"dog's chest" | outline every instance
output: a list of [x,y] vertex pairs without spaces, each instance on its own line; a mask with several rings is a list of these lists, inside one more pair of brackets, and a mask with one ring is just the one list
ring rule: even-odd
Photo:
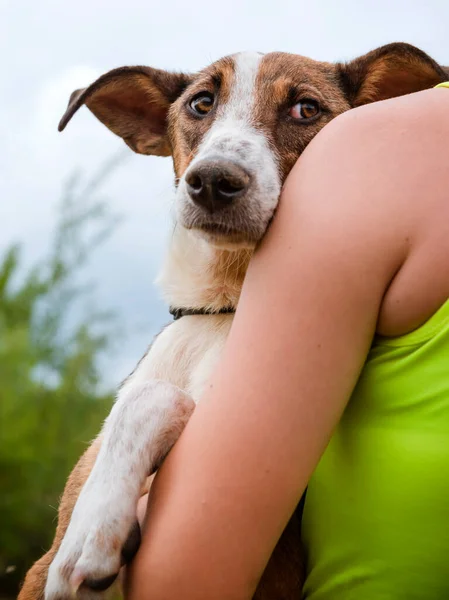
[[233,315],[226,315],[214,316],[209,315],[200,317],[205,320],[212,318],[214,322],[209,325],[204,324],[201,329],[202,331],[200,343],[202,347],[198,353],[198,359],[190,374],[188,388],[186,389],[194,399],[197,402],[202,396],[205,386],[220,358],[233,320]]
[[156,340],[147,358],[138,370],[133,380],[163,379],[170,382],[189,393],[196,402],[201,398],[205,386],[220,357],[233,320],[233,314],[199,315],[185,316],[174,322],[161,333]]

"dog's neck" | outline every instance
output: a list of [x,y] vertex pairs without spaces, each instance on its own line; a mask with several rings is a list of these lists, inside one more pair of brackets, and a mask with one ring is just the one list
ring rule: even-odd
[[236,307],[249,261],[252,254],[252,250],[242,249],[233,251],[216,248],[192,232],[187,230],[180,225],[176,225],[173,234],[168,254],[161,273],[158,278],[157,282],[161,289],[165,299],[171,307],[203,310],[207,312],[217,312],[225,308]]

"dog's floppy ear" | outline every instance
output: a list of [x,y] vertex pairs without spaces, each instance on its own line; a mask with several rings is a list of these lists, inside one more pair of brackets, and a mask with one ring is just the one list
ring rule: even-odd
[[337,64],[337,70],[344,90],[352,106],[358,106],[372,102],[400,96],[430,88],[448,79],[448,73],[430,57],[418,48],[405,43],[392,43],[377,49],[346,64]]
[[167,117],[170,106],[184,90],[191,81],[191,76],[180,73],[173,73],[148,67],[137,66],[117,68],[103,75],[87,88],[75,91],[70,98],[68,107],[59,124],[58,130],[62,131],[78,109],[85,104],[97,118],[113,132],[124,139],[126,144],[138,153],[165,156],[171,155],[171,149],[167,134]]

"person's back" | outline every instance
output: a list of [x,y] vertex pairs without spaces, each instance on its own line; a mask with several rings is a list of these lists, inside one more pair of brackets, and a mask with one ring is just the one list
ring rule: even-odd
[[414,599],[438,600],[449,596],[449,579],[447,575],[447,557],[449,539],[449,515],[449,300],[427,322],[413,332],[398,338],[376,338],[350,402],[309,485],[303,520],[303,538],[308,551],[308,576],[305,586],[306,597],[319,598]]
[[[405,157],[414,168],[410,170],[409,193],[410,205],[403,217],[409,224],[409,251],[403,265],[391,284],[383,301],[375,339],[351,399],[327,449],[309,483],[304,510],[302,532],[308,558],[308,574],[304,590],[306,599],[408,600],[417,599],[436,600],[449,597],[449,579],[447,575],[447,557],[449,550],[449,166],[446,154],[434,155],[434,172],[420,173],[416,144],[412,144],[411,157]],[[449,146],[449,119],[441,114],[441,130],[434,132],[436,137],[443,136]],[[405,136],[418,135],[427,122],[424,116],[416,131],[404,131]],[[429,109],[441,110],[441,104],[434,104],[435,92],[429,94]],[[432,185],[433,180],[441,181],[441,174],[448,184],[443,188]],[[438,92],[438,101],[446,92],[449,107],[449,90]]]

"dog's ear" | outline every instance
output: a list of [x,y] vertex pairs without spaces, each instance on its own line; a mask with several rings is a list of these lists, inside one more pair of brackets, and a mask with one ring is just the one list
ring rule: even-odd
[[180,73],[172,73],[148,67],[124,67],[113,70],[103,75],[87,88],[75,91],[70,98],[68,107],[59,124],[58,130],[62,131],[78,109],[85,104],[98,119],[114,133],[122,138],[130,148],[139,153],[166,156],[172,154],[167,132],[167,117],[170,106],[179,96],[191,81],[191,76]]
[[393,43],[379,48],[346,64],[337,64],[337,72],[344,90],[352,106],[358,106],[372,102],[400,96],[430,88],[448,79],[448,73],[430,57],[418,48],[404,43]]

